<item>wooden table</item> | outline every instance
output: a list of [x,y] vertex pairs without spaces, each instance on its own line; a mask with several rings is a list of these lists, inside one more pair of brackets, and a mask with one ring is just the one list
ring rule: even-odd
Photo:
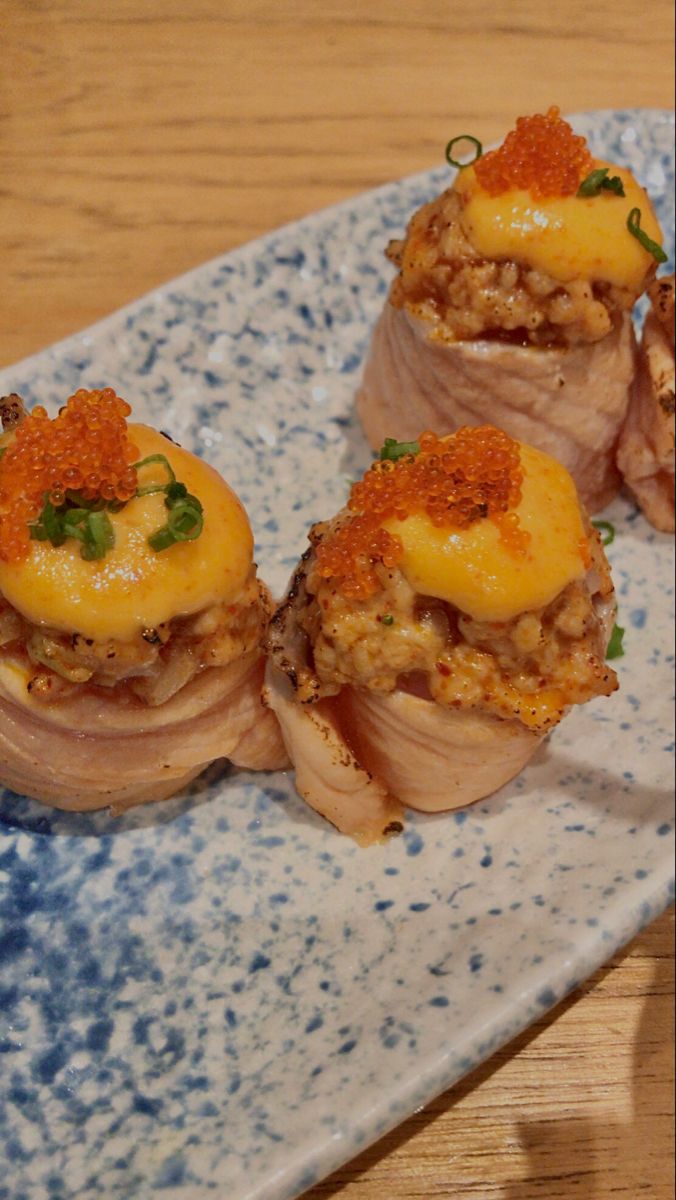
[[[179,0],[0,0],[1,73],[0,78],[0,255],[5,283],[0,294],[0,364],[7,364],[87,324],[175,274],[293,218],[383,182],[437,164],[449,135],[470,130],[485,141],[500,136],[516,116],[558,102],[564,110],[672,104],[672,3],[655,0],[643,14],[631,0],[559,0],[475,0],[470,4],[426,0]],[[418,1200],[422,1197],[483,1200],[668,1200],[671,1196],[673,917],[668,913],[553,1014],[370,1151],[309,1193],[306,1200]]]

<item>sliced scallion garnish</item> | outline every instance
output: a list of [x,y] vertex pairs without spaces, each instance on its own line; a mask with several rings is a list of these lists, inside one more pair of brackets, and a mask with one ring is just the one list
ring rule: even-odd
[[379,457],[380,461],[390,460],[395,462],[407,455],[417,455],[420,451],[420,446],[417,441],[405,442],[398,442],[393,438],[386,438],[383,446],[380,451]]
[[625,629],[615,624],[606,652],[606,659],[610,660],[624,656],[625,652],[623,644]]
[[69,537],[81,542],[80,553],[83,560],[92,561],[102,558],[115,545],[115,537],[113,527],[107,512],[102,509],[65,504],[57,509],[48,498],[46,499],[38,521],[29,526],[31,539],[49,542],[56,547],[63,545]]
[[602,167],[594,170],[583,180],[578,189],[577,196],[583,198],[590,198],[598,196],[602,190],[610,191],[619,196],[625,196],[624,186],[620,176],[609,177],[609,167]]
[[595,520],[591,522],[593,526],[602,535],[601,540],[603,547],[608,546],[614,542],[616,534],[615,528],[610,522],[603,520]]
[[84,522],[85,538],[81,553],[83,559],[91,561],[101,559],[115,545],[115,537],[113,527],[108,514],[104,511],[88,512]]
[[[108,512],[118,512],[126,503],[115,500],[107,502],[100,497],[87,501],[78,491],[68,490],[63,505],[56,508],[46,493],[43,508],[36,522],[30,525],[30,535],[33,540],[50,541],[53,546],[61,546],[69,537],[79,542],[82,559],[89,561],[101,560],[115,544],[115,534]],[[173,468],[165,455],[153,454],[133,465],[136,471],[155,464],[162,466],[169,477],[165,484],[153,483],[137,487],[136,498],[163,492],[165,506],[169,511],[167,523],[147,538],[151,548],[159,552],[178,542],[196,540],[202,532],[204,523],[203,508],[198,498],[190,494],[185,484],[177,480]]]
[[167,457],[161,454],[153,454],[134,464],[133,468],[138,472],[143,468],[153,464],[161,464],[165,469],[169,476],[170,484],[151,484],[144,487],[137,487],[136,495],[139,497],[156,493],[166,491],[168,486],[176,482],[176,476]]
[[[461,169],[470,165],[477,161],[483,155],[483,149],[482,144],[474,135],[463,134],[452,138],[448,143],[445,150],[445,156],[448,164],[456,168]],[[468,142],[474,147],[475,152],[473,157],[464,161],[459,160],[453,156],[453,151],[457,143]]]
[[649,237],[641,227],[641,208],[635,207],[630,212],[627,218],[627,227],[629,231],[640,243],[647,252],[651,254],[658,263],[664,263],[668,260],[668,256],[659,244]]
[[150,535],[148,542],[152,549],[159,553],[178,542],[196,540],[202,533],[204,522],[203,507],[198,498],[188,493],[184,484],[176,481],[166,487],[165,505],[169,510],[168,522]]
[[137,488],[137,497],[163,492],[165,496],[164,505],[170,512],[166,523],[149,536],[148,543],[156,553],[160,553],[178,542],[196,540],[202,533],[204,522],[202,505],[198,498],[189,493],[185,484],[178,480],[168,459],[163,454],[154,454],[133,465],[137,471],[152,464],[162,464],[169,476],[169,482],[162,484],[151,484]]

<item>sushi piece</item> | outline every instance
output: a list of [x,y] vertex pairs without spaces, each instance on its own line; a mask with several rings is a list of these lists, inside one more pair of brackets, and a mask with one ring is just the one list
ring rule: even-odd
[[53,421],[40,406],[27,415],[18,395],[0,400],[4,432],[0,440],[0,784],[62,809],[87,810],[109,806],[115,811],[173,794],[219,756],[243,767],[261,769],[285,766],[286,757],[276,720],[260,701],[264,667],[262,644],[271,601],[252,561],[253,539],[245,511],[234,493],[213,469],[148,426],[126,424],[131,407],[111,389],[74,394]]
[[644,325],[638,369],[632,390],[630,405],[620,439],[617,461],[625,482],[634,494],[647,519],[661,532],[675,532],[674,486],[675,482],[675,421],[674,274],[656,280],[648,289],[652,305]]
[[603,549],[566,470],[549,456],[491,427],[478,427],[441,438],[427,431],[413,444],[386,443],[380,458],[351,489],[348,505],[331,520],[315,525],[287,595],[269,625],[265,699],[278,716],[301,795],[313,808],[364,844],[400,831],[404,806],[430,812],[458,808],[489,795],[517,774],[572,705],[612,693],[619,685],[605,656],[615,617],[614,591]]
[[[559,459],[572,474],[586,508],[594,512],[609,502],[621,484],[615,456],[635,368],[635,343],[630,311],[663,260],[661,233],[648,196],[628,170],[596,159],[554,106],[547,114],[521,118],[500,149],[484,154],[473,138],[474,162],[460,169],[452,186],[413,215],[404,240],[391,242],[387,254],[399,271],[374,332],[357,401],[359,417],[374,449],[390,434],[406,441],[426,426],[444,432],[488,422]],[[463,138],[449,142],[449,161],[459,152]]]

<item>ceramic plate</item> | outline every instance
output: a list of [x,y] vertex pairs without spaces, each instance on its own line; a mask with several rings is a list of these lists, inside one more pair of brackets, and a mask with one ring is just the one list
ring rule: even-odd
[[[171,1200],[289,1200],[444,1089],[554,1004],[666,906],[671,893],[673,732],[670,727],[673,540],[657,533],[622,499],[609,512],[619,531],[610,551],[627,643],[619,693],[570,715],[518,779],[486,802],[451,816],[410,818],[402,838],[365,851],[338,835],[298,800],[287,775],[254,776],[217,763],[186,795],[121,816],[59,814],[8,792],[1,797],[0,884],[0,1130],[4,1152],[0,1200],[135,1200],[156,1193]],[[347,479],[371,459],[351,407],[369,332],[384,299],[390,271],[382,250],[414,208],[449,182],[446,168],[395,184],[302,221],[200,268],[91,329],[1,374],[0,388],[55,406],[79,386],[113,385],[135,405],[135,412],[210,459],[238,490],[253,519],[261,574],[280,592],[313,521],[334,512],[346,497]],[[631,165],[653,195],[665,230],[673,225],[673,118],[663,112],[625,111],[582,115],[574,121],[598,154]]]

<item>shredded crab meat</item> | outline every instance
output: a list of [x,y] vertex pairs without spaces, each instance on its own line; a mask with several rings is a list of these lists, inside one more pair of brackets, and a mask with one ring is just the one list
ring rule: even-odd
[[131,641],[97,640],[32,625],[0,599],[0,653],[20,658],[28,670],[28,689],[33,698],[55,702],[79,688],[120,689],[147,705],[155,706],[163,703],[188,683],[198,673],[210,667],[224,667],[261,647],[270,606],[269,599],[253,565],[249,577],[239,595],[231,603],[215,605],[193,616],[175,619],[157,628],[141,630]]
[[[371,597],[355,601],[345,596],[331,579],[323,578],[315,560],[310,563],[305,580],[306,602],[299,610],[299,622],[311,649],[311,671],[316,681],[302,680],[303,699],[336,694],[346,685],[386,693],[401,689],[431,698],[447,708],[487,712],[504,719],[516,719],[535,732],[544,732],[559,722],[570,705],[611,693],[618,687],[615,673],[605,661],[605,632],[595,604],[612,599],[613,585],[597,533],[589,530],[592,558],[589,579],[571,583],[550,605],[499,624],[474,620],[447,603],[417,594],[397,567],[376,566],[380,587]],[[330,524],[315,531],[315,541],[330,533]]]
[[459,342],[480,337],[531,345],[572,345],[597,342],[610,332],[622,313],[630,311],[638,297],[636,292],[601,282],[573,280],[564,284],[541,271],[510,260],[493,261],[482,258],[467,237],[461,225],[462,197],[451,188],[412,215],[405,240],[391,241],[386,254],[400,270],[390,289],[390,303],[427,322],[437,338]]

